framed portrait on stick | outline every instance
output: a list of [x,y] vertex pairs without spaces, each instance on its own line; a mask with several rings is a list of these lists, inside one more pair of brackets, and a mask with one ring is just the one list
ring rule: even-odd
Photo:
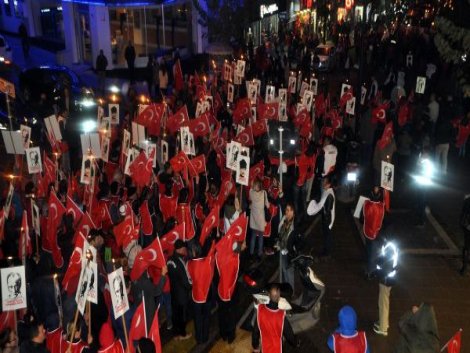
[[1,269],[1,278],[2,300],[2,311],[9,311],[26,308],[27,306],[26,287],[25,266],[17,266],[13,267],[5,268]]

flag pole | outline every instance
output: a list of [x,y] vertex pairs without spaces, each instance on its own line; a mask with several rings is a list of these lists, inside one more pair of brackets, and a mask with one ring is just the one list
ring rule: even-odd
[[[447,348],[449,344],[453,339],[455,335],[455,333],[447,342],[442,348],[440,351],[441,352],[442,352]],[[462,332],[463,330],[461,327],[458,331],[458,332]]]
[[[127,327],[124,314],[122,316],[121,314],[122,323],[125,337],[126,347],[126,352],[130,351],[129,350],[129,339],[128,334]],[[112,260],[112,264],[113,270],[114,272],[116,270],[115,261],[114,257]],[[124,286],[125,288],[125,283]]]
[[91,303],[88,299],[87,302],[87,309],[89,318],[88,327],[88,339],[90,338],[91,334],[92,315],[91,314]]

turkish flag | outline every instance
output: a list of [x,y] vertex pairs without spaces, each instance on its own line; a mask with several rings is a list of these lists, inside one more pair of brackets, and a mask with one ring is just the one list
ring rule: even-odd
[[386,111],[389,107],[389,103],[388,102],[383,104],[377,106],[377,107],[372,110],[371,115],[372,123],[380,122],[385,123],[386,115]]
[[386,125],[381,138],[377,143],[378,146],[380,150],[381,150],[387,146],[391,141],[393,137],[393,124],[391,121]]
[[117,245],[123,247],[123,248],[127,247],[130,242],[137,239],[139,231],[136,227],[135,229],[132,218],[128,216],[120,223],[113,228],[114,233]]
[[79,233],[76,237],[74,249],[69,262],[68,267],[66,271],[62,280],[62,284],[64,289],[69,296],[76,292],[81,271],[81,267],[83,254],[83,250],[84,244],[86,240],[83,234]]
[[48,181],[47,184],[54,182],[56,179],[57,168],[55,163],[44,153],[44,161],[43,159],[44,166],[45,176]]
[[341,128],[342,124],[342,118],[339,113],[336,109],[331,109],[327,114],[326,119],[331,121],[331,126],[333,129],[337,129]]
[[148,200],[145,200],[140,207],[141,225],[141,227],[143,234],[148,236],[152,235],[153,231],[153,224],[151,216],[148,205]]
[[74,219],[74,226],[78,226],[77,225],[80,221],[83,215],[83,212],[77,204],[73,201],[71,197],[67,195],[66,206],[66,210],[67,214],[72,214],[72,215]]
[[196,86],[196,94],[197,98],[202,102],[207,94],[206,87],[200,84]]
[[224,154],[220,148],[217,147],[214,149],[216,153],[216,162],[218,166],[220,169],[225,168],[226,164],[226,158]]
[[311,120],[310,114],[307,109],[307,108],[304,107],[300,109],[300,110],[295,116],[293,120],[294,125],[297,127],[302,127],[303,125],[304,124]]
[[161,120],[163,116],[164,110],[165,109],[164,104],[151,103],[141,112],[139,114],[135,120],[136,123],[145,126],[148,130],[149,134],[157,136],[160,135],[161,124]]
[[458,331],[457,331],[448,343],[447,348],[447,352],[450,353],[460,353],[461,349],[461,335],[462,331],[460,330]]
[[231,238],[233,243],[234,242],[243,242],[246,238],[247,228],[248,222],[248,218],[245,213],[242,213],[231,225],[225,236]]
[[[111,216],[109,211],[108,204],[109,201],[105,200],[99,200],[96,206],[92,207],[91,214],[94,223],[98,229],[105,229],[105,230],[109,229],[112,225],[113,224]],[[96,203],[97,202],[93,202],[93,205]]]
[[191,160],[191,163],[193,167],[192,169],[189,169],[191,173],[192,170],[193,168],[196,173],[195,175],[191,175],[194,177],[202,173],[205,173],[206,171],[206,167],[205,156],[202,154],[196,157]]
[[187,107],[185,104],[184,106],[180,108],[177,112],[168,118],[166,125],[167,128],[170,133],[175,133],[180,127],[189,122],[189,117]]
[[195,303],[206,303],[214,273],[215,258],[213,254],[209,254],[208,256],[202,258],[198,258],[194,259],[188,261],[188,271],[192,280],[192,298]]
[[21,260],[26,258],[26,256],[31,256],[32,252],[32,247],[31,240],[29,234],[29,229],[28,222],[27,211],[23,211],[22,224],[21,223],[20,234],[19,243],[18,256]]
[[192,166],[191,162],[187,156],[183,151],[181,151],[176,155],[170,159],[170,164],[175,172],[179,172],[185,168],[186,167],[191,167],[190,171],[195,174],[195,171],[191,170]]
[[272,102],[270,103],[261,103],[257,105],[258,118],[261,119],[276,120],[278,119],[279,111],[279,102]]
[[345,108],[346,105],[348,101],[354,98],[353,92],[353,88],[351,87],[347,90],[346,90],[340,98],[340,100],[339,105],[341,109]]
[[5,219],[4,210],[3,208],[0,212],[0,241],[3,241],[4,239],[4,231]]
[[233,122],[237,124],[239,124],[246,118],[251,118],[251,103],[249,99],[250,98],[242,98],[237,101],[235,108],[233,112]]
[[149,339],[154,342],[155,349],[155,353],[162,353],[161,343],[159,327],[159,320],[158,316],[159,312],[159,308],[155,311],[154,317],[150,328],[149,335]]
[[373,240],[376,238],[382,226],[384,216],[385,208],[383,202],[374,202],[369,200],[365,200],[363,207],[364,221],[363,230],[364,234],[368,239]]
[[268,130],[267,121],[266,119],[258,119],[257,121],[251,124],[252,129],[253,137],[256,137],[264,134],[267,133]]
[[141,151],[138,157],[134,159],[134,161],[130,164],[129,169],[132,178],[137,187],[142,187],[150,184],[151,177],[153,173],[152,167],[153,165],[153,160],[155,157],[155,149],[152,149],[151,155],[147,159],[145,152]]
[[198,137],[202,137],[208,135],[210,132],[210,127],[208,118],[207,114],[202,114],[197,118],[193,119],[189,121],[189,127],[190,131],[194,136]]
[[174,83],[174,87],[176,91],[179,91],[183,89],[184,87],[184,81],[183,74],[180,61],[181,60],[177,59],[173,66]]
[[169,196],[162,194],[159,195],[159,202],[160,210],[162,214],[163,220],[165,222],[169,219],[175,217],[176,213],[177,205],[177,201],[178,197],[177,192],[172,192],[176,195]]
[[49,211],[47,219],[47,228],[46,237],[49,245],[50,245],[54,262],[57,268],[61,268],[63,264],[63,260],[60,248],[58,247],[57,240],[57,232],[58,228],[62,221],[63,216],[66,212],[66,209],[57,197],[54,191],[51,191],[48,204],[48,209]]
[[137,308],[132,319],[130,327],[129,336],[129,350],[131,353],[135,353],[134,343],[140,339],[140,338],[147,337],[147,327],[145,305],[145,296],[142,296],[142,302]]
[[326,110],[326,101],[324,96],[323,93],[321,93],[316,97],[315,102],[315,116],[318,117],[319,117],[325,114]]
[[404,102],[404,103],[400,105],[398,112],[398,123],[400,127],[404,126],[408,121],[410,116],[411,110],[410,112],[410,107],[408,102]]
[[262,160],[257,163],[250,168],[249,177],[249,183],[251,186],[253,182],[256,178],[261,177],[263,176],[264,172],[264,161]]
[[216,115],[223,107],[223,102],[219,93],[217,91],[214,98],[214,111]]
[[184,224],[179,224],[176,226],[170,231],[166,234],[161,237],[161,244],[163,251],[167,252],[170,255],[170,257],[174,250],[174,243],[179,239],[184,240],[184,231],[185,229]]
[[235,183],[233,181],[231,173],[227,173],[222,179],[220,190],[216,201],[220,208],[221,207],[222,207],[225,202],[226,199],[230,194],[235,193],[236,189]]
[[297,163],[299,175],[297,180],[297,184],[298,186],[302,186],[305,182],[308,177],[309,171],[311,171],[314,169],[315,157],[313,156],[307,156],[306,154],[302,154],[297,160]]
[[312,122],[309,120],[308,120],[303,124],[302,124],[300,129],[299,134],[301,137],[308,138],[309,136],[312,132]]
[[151,266],[161,268],[166,265],[166,262],[163,253],[162,247],[160,243],[160,240],[157,236],[154,241],[147,247],[140,251],[137,255],[133,266],[130,275],[131,280],[135,281],[140,278],[143,273]]
[[214,228],[218,227],[220,220],[220,207],[221,206],[217,205],[216,206],[212,208],[212,209],[208,215],[205,219],[202,227],[200,236],[199,241],[202,247],[204,244],[206,239],[210,234],[213,228]]
[[235,138],[234,140],[241,143],[243,145],[249,147],[254,145],[254,139],[253,135],[252,126],[248,126],[242,130]]

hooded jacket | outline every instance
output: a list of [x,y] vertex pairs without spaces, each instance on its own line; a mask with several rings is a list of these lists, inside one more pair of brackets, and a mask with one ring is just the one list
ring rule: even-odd
[[[343,306],[340,310],[338,314],[339,326],[334,333],[330,335],[327,342],[329,349],[334,352],[334,340],[333,336],[335,332],[336,333],[340,334],[345,338],[349,337],[352,339],[356,338],[358,334],[357,327],[357,316],[355,310],[350,306]],[[369,353],[369,346],[366,339],[366,348],[365,352]],[[360,333],[363,334],[362,330]]]

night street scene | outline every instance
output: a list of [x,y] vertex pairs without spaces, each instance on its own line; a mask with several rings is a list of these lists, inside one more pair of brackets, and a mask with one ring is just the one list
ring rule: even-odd
[[470,353],[470,4],[470,0],[0,0],[0,353]]

